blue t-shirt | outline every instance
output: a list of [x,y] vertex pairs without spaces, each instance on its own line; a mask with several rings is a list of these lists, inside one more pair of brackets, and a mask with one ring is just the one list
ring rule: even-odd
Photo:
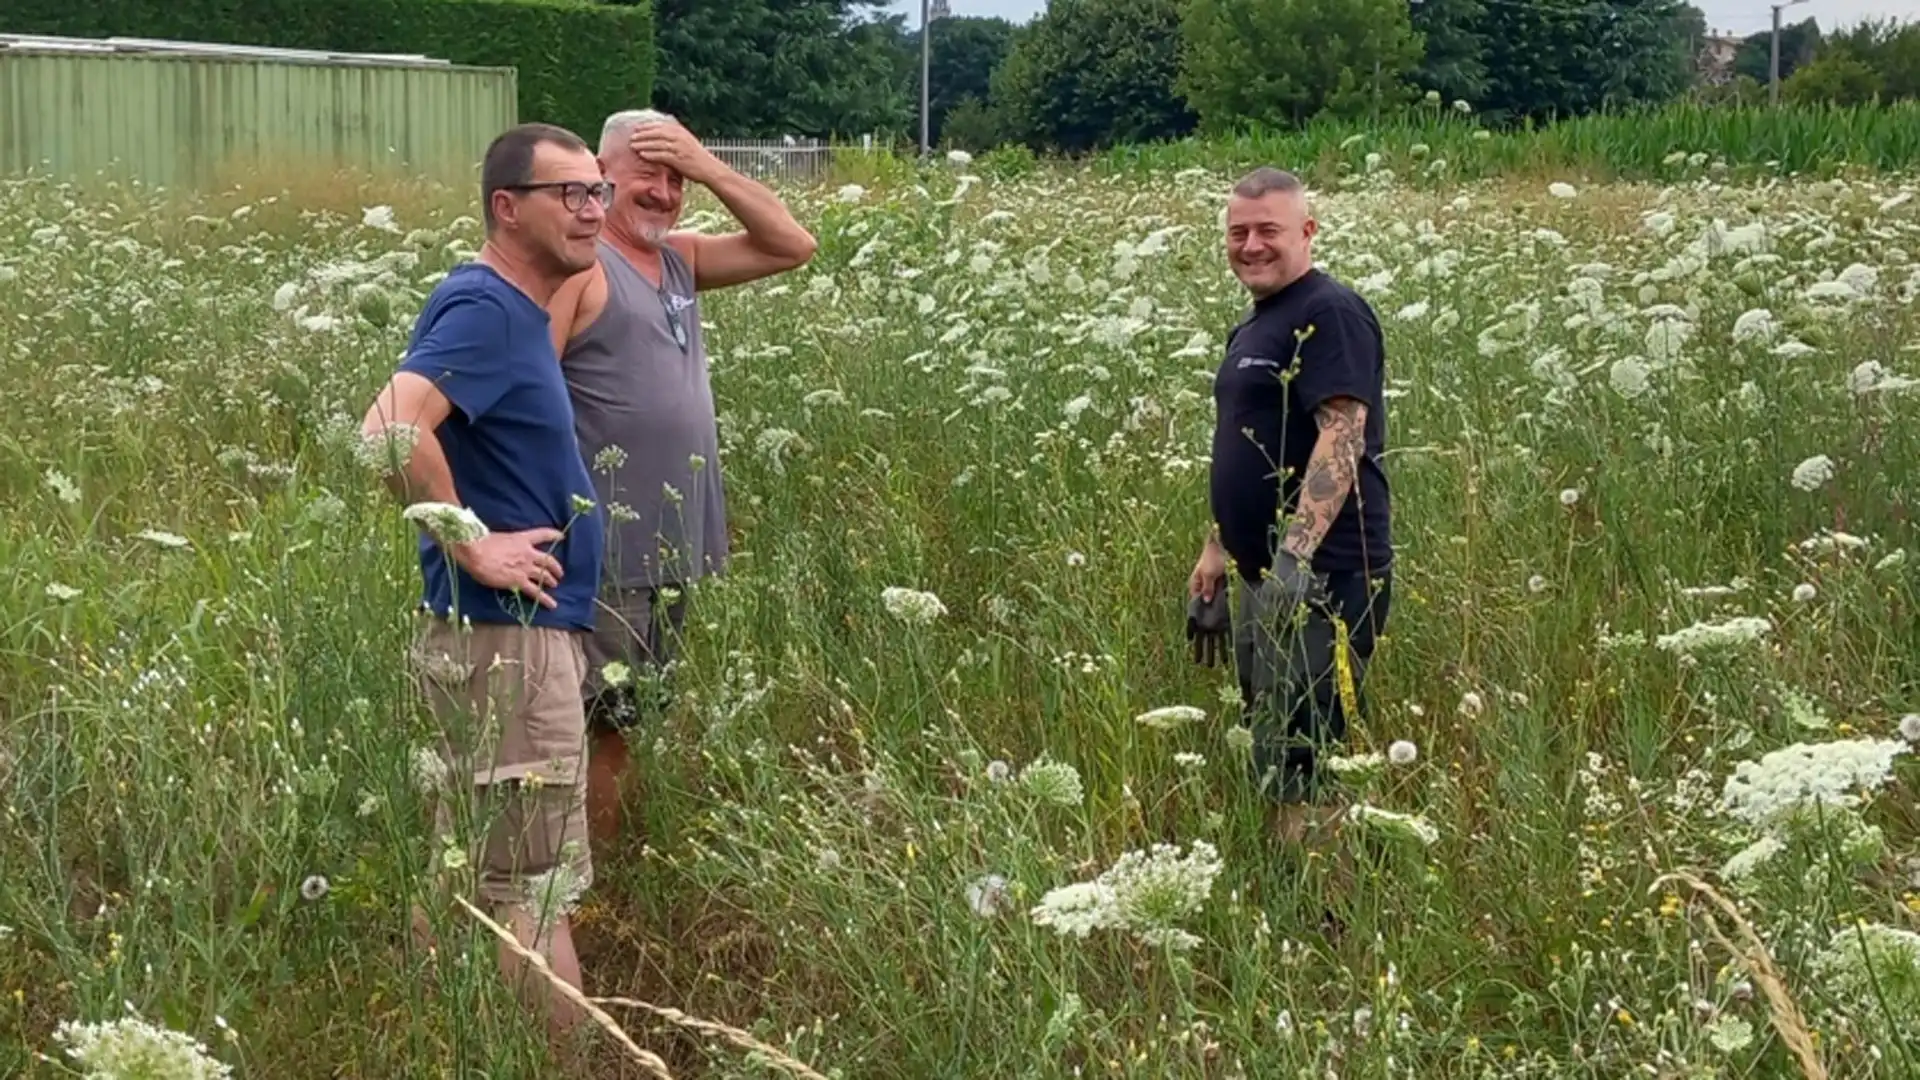
[[558,604],[552,610],[519,593],[480,586],[423,533],[418,547],[426,608],[447,617],[457,598],[457,615],[477,623],[518,623],[578,630],[591,629],[605,542],[604,507],[576,510],[573,497],[596,500],[595,486],[578,448],[568,390],[549,336],[549,318],[544,309],[487,265],[470,262],[455,268],[432,292],[415,326],[400,369],[431,380],[454,406],[435,433],[450,468],[458,498],[493,532],[510,532],[539,527],[558,528],[566,534],[549,549],[564,569],[559,585],[547,591]]

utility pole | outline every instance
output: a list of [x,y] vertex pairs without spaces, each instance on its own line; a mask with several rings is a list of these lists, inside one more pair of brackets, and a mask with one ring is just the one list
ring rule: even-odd
[[1771,47],[1769,86],[1769,106],[1777,106],[1779,102],[1780,76],[1780,39],[1783,8],[1806,2],[1806,0],[1785,0],[1785,2],[1772,4]]
[[[923,158],[930,153],[929,126],[930,117],[929,102],[930,34],[930,0],[921,0],[922,27],[921,34],[920,111],[920,153]],[[1776,40],[1777,34],[1778,11],[1776,7]]]

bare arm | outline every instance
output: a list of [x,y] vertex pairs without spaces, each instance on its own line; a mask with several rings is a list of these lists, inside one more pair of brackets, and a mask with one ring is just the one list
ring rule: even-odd
[[[398,372],[376,398],[363,419],[362,432],[380,463],[384,484],[403,502],[433,501],[460,504],[450,469],[435,432],[451,411],[451,403],[432,382],[413,372]],[[411,433],[394,433],[390,441],[385,437],[390,427],[405,425],[413,429]]]
[[550,321],[549,332],[556,358],[564,354],[567,344],[580,329],[583,322],[597,314],[597,310],[588,311],[595,307],[590,296],[602,273],[601,264],[596,261],[593,267],[566,280],[553,295],[547,306]]
[[669,240],[691,264],[698,291],[741,284],[797,268],[810,260],[817,248],[817,242],[770,189],[716,160],[704,183],[743,226],[744,231],[713,236],[689,232],[672,233]]
[[1342,396],[1328,399],[1315,413],[1319,433],[1307,465],[1295,514],[1280,546],[1304,563],[1310,563],[1322,540],[1340,512],[1357,479],[1359,462],[1365,448],[1366,405],[1357,399]]

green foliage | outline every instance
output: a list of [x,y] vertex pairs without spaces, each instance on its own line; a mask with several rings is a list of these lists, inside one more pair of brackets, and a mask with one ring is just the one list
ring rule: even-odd
[[1405,0],[1190,0],[1181,23],[1183,43],[1177,87],[1209,131],[1224,131],[1247,122],[1299,124],[1321,113],[1350,117],[1377,113],[1384,102],[1405,98],[1403,78],[1420,62],[1421,44],[1409,22]]
[[1076,153],[1126,142],[1175,137],[1192,130],[1196,119],[1174,87],[1179,65],[1181,0],[1058,0],[1019,33],[1012,50],[993,77],[993,102],[1002,109],[1009,135],[1038,148]]
[[940,145],[972,151],[986,150],[1000,145],[1004,140],[1004,125],[997,111],[979,98],[967,97],[957,102],[945,115],[937,137]]
[[[1509,174],[1571,174],[1672,183],[1716,173],[1829,175],[1848,168],[1905,169],[1920,167],[1920,103],[1845,108],[1818,104],[1801,107],[1737,107],[1690,102],[1626,114],[1588,114],[1533,128],[1493,129],[1448,107],[1420,106],[1378,122],[1353,123],[1324,118],[1295,129],[1250,129],[1230,136],[1115,147],[1096,160],[1102,170],[1157,172],[1197,167],[1233,173],[1262,163],[1297,169],[1323,185],[1359,183],[1372,171],[1390,170],[1410,184],[1436,188],[1461,179]],[[1367,158],[1380,155],[1371,170]]]
[[117,0],[109,4],[72,3],[67,0],[8,0],[4,10],[9,31],[87,37],[128,36],[341,51],[419,53],[463,64],[516,67],[520,121],[543,121],[563,125],[592,141],[606,113],[647,103],[653,88],[652,26],[648,6],[610,7],[566,0],[205,0]]
[[[930,134],[936,144],[947,141],[949,117],[971,101],[974,109],[960,117],[963,132],[953,136],[956,146],[962,134],[971,141],[970,145],[999,143],[998,119],[987,106],[991,92],[991,75],[1011,49],[1015,34],[1015,25],[1003,19],[954,17],[932,21],[930,26],[929,59]],[[919,49],[917,34],[910,37],[914,66],[916,95]]]
[[1920,23],[1897,23],[1891,20],[1865,20],[1844,33],[1837,32],[1827,38],[1828,52],[1838,53],[1858,61],[1876,72],[1881,95],[1888,100],[1901,100],[1920,97]]
[[1674,100],[1692,81],[1692,46],[1705,32],[1699,12],[1675,0],[1615,0],[1603,5],[1581,0],[1536,0],[1527,4],[1490,4],[1478,26],[1487,46],[1486,69],[1491,73],[1486,97],[1475,104],[1495,122],[1578,115],[1604,109],[1625,109]]
[[776,137],[787,135],[825,136],[905,129],[917,123],[914,103],[894,46],[898,21],[854,22],[855,17],[880,5],[872,0],[655,0],[659,65],[654,102],[703,136]]
[[1411,25],[1423,42],[1422,62],[1412,78],[1416,86],[1441,93],[1447,101],[1480,102],[1484,97],[1490,80],[1485,60],[1487,46],[1476,27],[1487,9],[1482,0],[1422,0],[1411,5]]
[[1884,83],[1881,74],[1866,62],[1843,50],[1828,50],[1803,66],[1781,84],[1781,93],[1784,100],[1800,104],[1824,103],[1845,106],[1862,105],[1876,100],[1883,93]]
[[[1808,18],[1796,23],[1783,23],[1780,36],[1780,77],[1785,81],[1801,66],[1812,61],[1822,45],[1822,34],[1816,18]],[[1742,40],[1732,63],[1733,73],[1748,77],[1764,86],[1770,79],[1772,56],[1772,34],[1770,30],[1751,34]]]

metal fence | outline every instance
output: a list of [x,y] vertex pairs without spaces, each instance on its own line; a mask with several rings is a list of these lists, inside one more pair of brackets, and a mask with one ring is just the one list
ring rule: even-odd
[[805,183],[814,182],[825,177],[832,168],[835,154],[842,152],[872,152],[876,144],[872,136],[865,136],[857,143],[832,143],[813,138],[745,139],[720,137],[705,143],[706,148],[732,168],[755,179]]
[[475,68],[417,56],[346,54],[123,38],[94,40],[0,33],[0,175],[37,172],[75,179],[106,171],[168,187],[226,183],[233,171],[264,167],[285,170],[359,168],[463,180],[472,176],[491,137],[517,119],[516,72],[511,68]]

